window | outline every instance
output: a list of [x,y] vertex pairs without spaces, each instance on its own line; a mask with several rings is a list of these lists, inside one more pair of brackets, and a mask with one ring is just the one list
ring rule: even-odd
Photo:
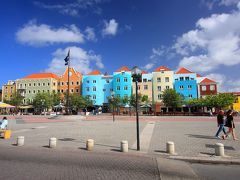
[[31,83],[29,83],[29,86],[31,86]]
[[162,96],[161,94],[158,94],[158,100],[161,100]]
[[85,81],[88,83],[89,83],[89,80]]
[[157,82],[161,82],[161,78],[159,76],[157,79]]
[[166,89],[169,89],[169,86],[166,86]]
[[77,94],[79,91],[79,89],[76,89]]
[[109,83],[109,79],[106,79],[106,83]]
[[206,86],[203,86],[201,87],[202,91],[206,91]]
[[43,83],[43,86],[45,86],[45,83]]
[[27,85],[28,84],[25,84],[25,88]]
[[35,92],[37,91],[33,90],[33,94],[37,93]]
[[22,88],[22,84],[20,84],[20,88]]
[[34,88],[36,85],[36,83],[33,83]]
[[43,94],[45,91],[46,90],[42,90]]
[[144,90],[148,90],[148,85],[144,85]]
[[191,98],[192,98],[192,94],[189,94],[188,97]]
[[76,84],[79,85],[79,82],[77,80]]
[[165,77],[165,82],[169,82],[169,77]]
[[111,87],[110,92],[113,92],[113,89]]
[[161,86],[157,86],[158,91],[161,91]]
[[39,84],[38,82],[38,86],[41,86],[40,82]]
[[185,77],[185,80],[188,81],[189,81],[189,77]]
[[181,84],[179,88],[182,90],[184,89],[184,86],[182,85]]
[[86,87],[86,88],[87,93],[90,89],[89,87]]
[[139,84],[138,86],[138,90],[140,90],[141,89]]
[[93,99],[96,99],[96,95],[93,95]]
[[124,94],[124,98],[128,98],[128,95],[126,94]]
[[38,90],[38,93],[40,93],[40,90]]
[[66,85],[68,85],[68,82],[66,82]]
[[56,83],[54,81],[53,86],[56,86]]
[[61,82],[62,86],[64,85],[64,82]]
[[120,90],[120,86],[117,86],[117,90]]
[[215,90],[215,85],[210,85],[210,90],[213,91]]
[[74,82],[71,82],[72,85],[74,85]]
[[105,90],[107,89],[103,89],[103,92],[107,91]]
[[48,83],[48,86],[50,86],[50,83]]
[[72,94],[74,91],[74,89],[71,89]]
[[61,90],[62,94],[64,91],[62,88]]
[[29,95],[31,93],[30,89],[29,91]]
[[60,86],[60,82],[58,82],[59,87]]
[[47,90],[48,94],[50,91],[51,90]]
[[120,94],[116,94],[116,97],[120,97]]
[[147,82],[147,79],[145,78],[144,77],[143,82]]
[[93,80],[93,83],[96,83],[96,80]]
[[191,90],[192,89],[192,85],[188,85],[188,89]]
[[93,91],[96,91],[96,86],[93,86]]
[[117,77],[116,82],[120,82],[120,78],[118,78]]
[[182,77],[180,77],[180,81],[183,81],[185,79]]
[[128,90],[128,86],[124,86],[124,90]]
[[57,91],[60,93],[60,90]]
[[128,82],[128,81],[127,77],[124,77],[124,82]]

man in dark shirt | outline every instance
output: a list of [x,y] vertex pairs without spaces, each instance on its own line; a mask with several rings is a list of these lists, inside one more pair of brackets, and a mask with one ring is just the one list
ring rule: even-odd
[[215,136],[217,138],[221,139],[221,137],[219,135],[222,130],[223,132],[226,136],[226,131],[224,125],[225,125],[224,118],[224,111],[222,110],[220,110],[217,116],[217,121],[219,129],[218,130]]

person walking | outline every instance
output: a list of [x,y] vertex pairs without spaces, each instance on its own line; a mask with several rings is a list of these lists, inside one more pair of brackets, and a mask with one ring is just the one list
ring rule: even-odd
[[222,138],[218,135],[221,133],[222,130],[226,137],[227,135],[224,125],[225,125],[224,118],[224,111],[222,110],[220,110],[217,116],[217,120],[218,126],[219,127],[217,132],[216,133],[215,137],[219,139],[220,139]]
[[3,118],[0,122],[0,128],[1,130],[6,129],[7,129],[8,123],[7,117],[3,117]]
[[238,140],[235,133],[235,126],[232,113],[232,110],[228,110],[226,114],[227,116],[225,126],[229,128],[228,132],[227,133],[227,134],[222,136],[224,140],[231,132],[233,139],[234,140]]

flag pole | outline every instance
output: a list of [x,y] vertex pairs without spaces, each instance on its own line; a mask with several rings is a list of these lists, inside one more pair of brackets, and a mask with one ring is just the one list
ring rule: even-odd
[[69,55],[68,68],[68,85],[67,98],[67,116],[69,113],[69,100],[70,86],[70,74],[69,76],[70,72],[70,49],[69,51]]

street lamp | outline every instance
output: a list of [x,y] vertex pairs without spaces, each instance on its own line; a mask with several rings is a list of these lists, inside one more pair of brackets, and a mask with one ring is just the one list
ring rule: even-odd
[[113,111],[112,109],[113,113],[112,111],[113,117],[113,123],[115,121],[115,117],[114,110],[115,106],[114,108],[114,92],[112,92],[111,97],[112,104],[113,106]]
[[136,93],[136,121],[137,137],[137,151],[140,151],[140,144],[139,129],[139,121],[138,108],[139,110],[138,105],[138,82],[141,82],[142,80],[142,70],[141,70],[136,66],[131,70],[133,81],[134,83],[135,81]]

